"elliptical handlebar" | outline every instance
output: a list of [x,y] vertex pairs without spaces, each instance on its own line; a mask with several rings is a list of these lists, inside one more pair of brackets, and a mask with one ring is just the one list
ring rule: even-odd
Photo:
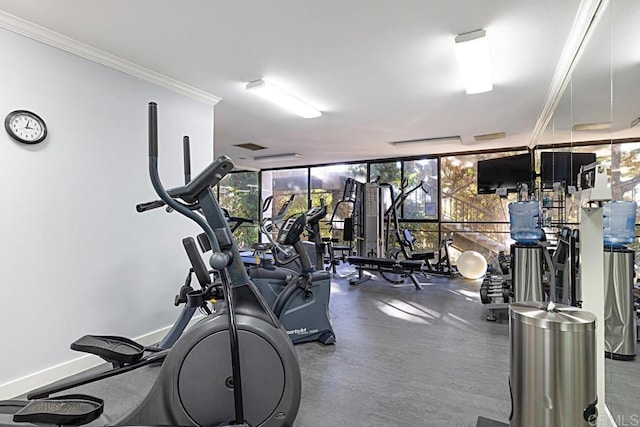
[[[157,104],[154,102],[149,102],[149,158],[153,165],[150,162],[150,171],[154,188],[164,203],[176,209],[174,205],[165,199],[169,198],[177,203],[174,199],[179,198],[188,203],[193,203],[197,201],[197,195],[201,193],[205,188],[215,186],[233,169],[234,165],[230,158],[226,156],[221,156],[209,165],[192,180],[187,185],[166,190],[160,182],[157,169],[158,148],[157,117]],[[190,164],[188,167],[185,159],[185,177],[190,174]],[[149,208],[156,208],[160,206],[153,206]],[[188,207],[192,210],[196,207]]]
[[184,172],[185,186],[191,181],[191,171],[190,148],[190,141],[189,136],[183,136],[183,158]]
[[[232,296],[232,290],[228,275],[227,268],[233,257],[228,251],[221,252],[221,246],[212,228],[204,217],[193,211],[199,207],[199,196],[203,195],[212,199],[218,214],[223,215],[211,193],[210,187],[216,185],[226,174],[232,170],[234,165],[228,157],[222,156],[210,164],[187,185],[167,191],[160,181],[158,170],[158,142],[157,119],[157,106],[156,102],[150,102],[148,106],[149,136],[149,174],[154,189],[162,201],[172,208],[194,221],[204,230],[210,242],[213,252],[210,264],[221,272],[225,302],[227,308],[229,323],[229,336],[230,340],[235,418],[233,424],[244,424],[244,412],[242,396],[242,383],[240,369],[240,354],[238,344],[238,333],[235,312],[236,301]],[[186,205],[175,199],[179,198],[192,205]],[[235,245],[231,240],[231,246]]]
[[159,208],[165,206],[166,204],[164,201],[160,200],[156,200],[156,201],[141,203],[137,205],[136,206],[136,211],[140,213]]
[[[152,184],[154,189],[162,201],[172,208],[195,221],[205,232],[211,241],[212,249],[216,252],[220,251],[219,245],[209,224],[199,215],[192,211],[197,207],[185,205],[174,199],[181,198],[186,201],[182,196],[186,191],[187,186],[179,187],[169,190],[165,189],[160,180],[158,172],[158,142],[157,119],[157,104],[154,102],[150,102],[148,107],[149,121],[149,172]],[[211,174],[211,171],[215,169],[211,166],[217,165],[219,161],[215,161],[196,177],[199,182],[203,181],[203,175]],[[232,165],[231,161],[225,157],[224,160],[228,161]],[[191,202],[196,201],[193,198]]]
[[[183,161],[184,177],[185,187],[191,180],[191,169],[190,146],[190,140],[189,136],[183,136]],[[136,205],[136,211],[140,213],[156,209],[167,205],[163,200],[155,200],[157,201],[146,202]],[[152,137],[157,141],[157,126],[156,126],[150,122],[150,137]],[[150,155],[155,152],[155,156],[157,157],[157,142],[154,147],[150,146],[149,151]],[[173,197],[174,190],[172,189],[167,191],[169,195]],[[167,207],[168,213],[174,209]],[[151,136],[152,130],[153,125],[153,135]]]

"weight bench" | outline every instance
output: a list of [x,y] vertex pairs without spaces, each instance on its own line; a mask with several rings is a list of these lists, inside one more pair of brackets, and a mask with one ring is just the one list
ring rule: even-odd
[[[327,271],[331,270],[335,275],[336,271],[336,266],[340,264],[341,261],[346,263],[346,258],[353,253],[353,249],[351,246],[341,245],[335,245],[339,242],[339,238],[335,238],[323,237],[321,240],[323,244],[323,250],[324,254],[328,256],[328,264],[329,264],[326,268]],[[340,253],[338,257],[336,257],[336,253]],[[327,262],[325,256],[325,264]]]
[[371,278],[363,275],[364,271],[378,272],[388,282],[396,284],[403,283],[404,280],[400,281],[394,280],[386,276],[385,273],[399,274],[402,277],[409,277],[417,290],[423,289],[415,274],[423,272],[424,261],[420,260],[399,260],[384,258],[380,258],[356,256],[347,257],[348,264],[355,265],[358,272],[358,279],[350,280],[350,285],[357,285]]
[[[444,239],[440,242],[440,246],[438,250],[434,252],[416,252],[414,244],[416,240],[408,229],[402,229],[402,236],[396,234],[403,254],[406,260],[423,260],[424,264],[423,273],[427,275],[442,275],[448,277],[453,277],[457,275],[457,270],[450,265],[448,249],[448,244],[452,241],[449,239]],[[437,252],[438,258],[437,262],[432,262],[436,257]]]
[[344,260],[349,254],[353,253],[353,249],[351,246],[341,245],[333,245],[332,243],[331,249],[334,254],[334,258],[336,253],[340,253],[340,254],[339,258],[344,261]]
[[[417,252],[414,245],[415,239],[412,235],[408,229],[402,229],[402,238],[398,237],[402,252],[407,260],[419,260],[426,261],[430,260],[435,259],[435,252]],[[431,264],[427,262],[428,266]]]

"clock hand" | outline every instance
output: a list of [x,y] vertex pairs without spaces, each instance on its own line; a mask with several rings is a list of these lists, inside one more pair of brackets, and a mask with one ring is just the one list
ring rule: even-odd
[[28,120],[26,125],[25,125],[24,129],[33,130],[31,129],[34,129],[29,126],[30,122],[30,120]]

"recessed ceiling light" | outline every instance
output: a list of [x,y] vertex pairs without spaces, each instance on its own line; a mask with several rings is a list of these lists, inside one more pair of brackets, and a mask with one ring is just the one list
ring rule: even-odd
[[494,133],[479,135],[475,135],[474,137],[475,141],[482,141],[500,139],[505,138],[506,134],[505,132],[496,132],[498,133]]
[[456,142],[460,143],[461,141],[460,136],[448,136],[444,137],[427,138],[410,140],[397,141],[391,142],[392,145],[397,146],[426,143],[435,143],[452,142]]
[[301,154],[297,153],[285,153],[283,154],[279,154],[269,155],[254,157],[254,161],[270,161],[286,159],[300,158],[304,157]]
[[485,29],[475,31],[458,35],[455,39],[455,44],[456,52],[465,88],[467,94],[476,94],[490,91],[493,89],[492,78],[490,48],[490,44]]
[[611,122],[598,122],[596,123],[591,123],[577,124],[573,126],[572,125],[572,130],[575,131],[582,131],[599,130],[603,130],[610,129],[611,127]]
[[321,116],[321,112],[318,110],[308,105],[299,99],[272,84],[262,80],[257,80],[251,82],[246,85],[246,90],[254,93],[259,96],[272,102],[284,108],[293,113],[305,118],[315,118]]

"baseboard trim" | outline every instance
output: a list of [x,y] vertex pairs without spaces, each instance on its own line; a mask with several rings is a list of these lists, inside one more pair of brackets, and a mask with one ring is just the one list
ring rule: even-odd
[[602,427],[617,427],[617,424],[607,405],[606,404],[604,405],[605,411],[605,415],[606,419],[604,423],[598,424]]
[[[65,362],[0,385],[0,400],[11,399],[21,396],[34,389],[95,367],[103,363],[103,360],[93,355],[86,355],[81,357]],[[166,327],[133,339],[142,345],[149,346],[157,343],[161,341],[171,327]],[[190,322],[188,327],[202,318],[202,315],[196,315]]]

